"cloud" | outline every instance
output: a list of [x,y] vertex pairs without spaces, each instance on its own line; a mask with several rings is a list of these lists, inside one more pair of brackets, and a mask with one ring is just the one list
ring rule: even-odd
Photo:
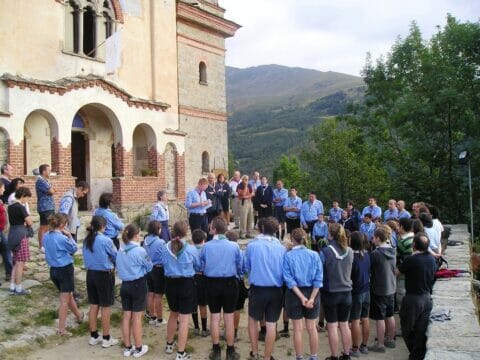
[[436,30],[436,26],[445,24],[447,12],[463,21],[479,21],[480,1],[474,0],[377,0],[373,1],[347,0],[222,0],[219,4],[226,9],[226,17],[243,26],[234,38],[227,40],[227,66],[245,67],[272,63],[290,66],[312,68],[324,71],[335,71],[358,75],[365,64],[366,53],[371,52],[374,59],[388,52],[398,36],[405,37],[408,33],[411,22],[415,20],[422,31],[425,38],[429,38]]

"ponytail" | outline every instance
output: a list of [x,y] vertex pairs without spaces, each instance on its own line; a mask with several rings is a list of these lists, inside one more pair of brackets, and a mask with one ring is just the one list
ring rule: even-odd
[[332,237],[337,243],[344,251],[347,250],[348,246],[348,239],[345,233],[345,231],[342,225],[338,223],[332,223],[334,224],[330,224],[329,229],[330,234]]
[[178,221],[173,225],[172,234],[172,239],[170,243],[170,249],[175,256],[183,247],[183,243],[181,241],[182,238],[186,237],[188,230],[188,226],[186,222],[184,221]]
[[135,237],[137,235],[140,233],[139,229],[136,225],[132,224],[128,224],[130,225],[127,225],[123,232],[122,236],[122,240],[124,244],[127,244],[131,242]]
[[84,246],[93,253],[93,247],[95,240],[96,236],[100,230],[106,226],[106,220],[104,217],[100,216],[93,216],[90,224],[87,228],[88,233],[84,241]]
[[68,216],[62,213],[57,213],[48,217],[48,221],[50,230],[55,230],[68,223]]

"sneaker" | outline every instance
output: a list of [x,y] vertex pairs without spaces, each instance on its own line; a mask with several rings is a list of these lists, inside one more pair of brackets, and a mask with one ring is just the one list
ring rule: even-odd
[[145,311],[144,318],[149,321],[152,320],[152,317],[146,312]]
[[202,330],[201,332],[201,336],[204,337],[206,337],[210,336],[210,331],[208,330]]
[[148,320],[149,325],[151,325],[155,326],[157,322],[157,318],[152,319]]
[[350,349],[349,354],[352,357],[360,357],[360,352],[358,347]]
[[364,344],[361,344],[359,348],[360,353],[364,354],[368,354],[368,346]]
[[236,352],[235,348],[233,351],[227,351],[226,358],[226,360],[240,360],[240,354]]
[[196,336],[200,336],[200,329],[198,328],[194,328],[193,330],[193,334]]
[[133,354],[134,350],[134,348],[133,347],[129,348],[125,347],[123,351],[123,356],[125,357],[129,357]]
[[280,337],[288,338],[290,337],[289,332],[287,329],[284,329],[282,330],[278,333]]
[[186,352],[182,353],[184,354],[177,353],[176,360],[191,360],[192,358],[191,354],[189,354]]
[[135,349],[133,352],[133,357],[138,358],[142,356],[147,353],[149,349],[148,345],[142,345],[141,350],[139,350]]
[[31,291],[27,289],[23,288],[19,291],[15,290],[13,293],[15,294],[13,295],[19,295],[19,296],[23,295],[27,295],[31,294]]
[[385,346],[379,346],[377,341],[373,345],[368,347],[368,350],[374,352],[381,353],[386,353]]
[[109,348],[109,347],[117,345],[119,342],[119,340],[114,338],[111,335],[109,340],[102,339],[102,348]]
[[166,325],[169,322],[165,319],[163,319],[160,321],[157,317],[156,322],[154,325],[158,327]]
[[351,360],[351,358],[349,354],[342,354],[339,358],[339,360]]
[[94,337],[90,337],[89,341],[89,345],[94,346],[98,344],[102,343],[103,340],[101,336],[97,336],[96,338]]
[[396,344],[395,340],[393,340],[385,339],[384,343],[385,347],[390,348],[396,348]]
[[177,345],[176,341],[172,341],[174,342],[171,344],[167,343],[165,349],[165,353],[170,354],[172,354],[174,351],[175,346]]
[[258,354],[257,352],[257,354],[253,354],[252,350],[251,352],[250,350],[249,357],[248,359],[251,360],[260,360],[260,358]]
[[209,360],[221,360],[221,351],[219,348],[218,350],[212,349],[209,354]]

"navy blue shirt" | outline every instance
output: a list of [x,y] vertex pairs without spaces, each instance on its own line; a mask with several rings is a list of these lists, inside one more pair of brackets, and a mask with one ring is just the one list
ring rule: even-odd
[[351,276],[352,282],[352,294],[360,294],[369,291],[370,283],[370,270],[371,266],[369,253],[367,251],[363,251],[363,254],[358,251],[354,251],[354,257]]

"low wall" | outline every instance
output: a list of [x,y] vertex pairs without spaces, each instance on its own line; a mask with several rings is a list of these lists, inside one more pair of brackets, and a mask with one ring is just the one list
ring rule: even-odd
[[[433,311],[441,309],[449,309],[451,313],[451,320],[442,322],[432,322],[428,327],[427,354],[425,360],[457,360],[480,359],[480,327],[473,297],[471,280],[471,276],[437,280],[433,290]],[[469,235],[466,225],[452,225],[451,240],[463,241],[464,245],[452,246],[447,247],[446,255],[451,269],[470,269],[470,258]]]

